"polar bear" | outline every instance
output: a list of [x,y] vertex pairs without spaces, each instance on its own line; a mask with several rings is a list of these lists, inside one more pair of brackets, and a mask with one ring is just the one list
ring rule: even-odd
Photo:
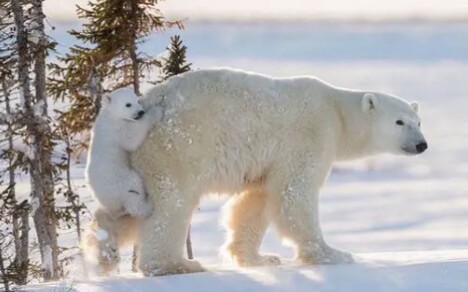
[[91,140],[85,173],[87,181],[100,205],[110,214],[116,217],[128,214],[137,217],[142,217],[150,215],[153,209],[152,204],[148,204],[143,182],[138,173],[132,169],[129,163],[129,153],[135,151],[143,141],[151,127],[162,117],[162,110],[158,107],[152,107],[147,114],[143,108],[134,92],[130,89],[125,88],[116,91],[110,95],[105,95],[105,102],[95,121],[91,134]]
[[259,247],[267,227],[272,223],[282,238],[294,244],[296,261],[304,264],[340,263],[353,261],[351,254],[332,248],[324,241],[319,222],[319,191],[326,181],[334,162],[359,158],[386,152],[413,156],[426,150],[427,144],[421,131],[417,105],[387,94],[338,88],[313,77],[277,78],[230,69],[213,69],[190,72],[172,78],[166,82],[153,88],[141,102],[146,106],[164,103],[166,116],[150,133],[139,149],[132,154],[132,165],[142,176],[154,204],[155,212],[141,223],[139,233],[140,255],[139,268],[146,276],[204,271],[200,263],[183,258],[183,249],[188,227],[194,210],[204,194],[223,193],[232,195],[226,220],[229,236],[225,247],[239,266],[277,265],[281,262],[276,256],[259,254]]
[[119,260],[119,247],[133,242],[138,217],[144,217],[150,215],[153,210],[153,205],[148,201],[142,179],[136,171],[132,169],[129,163],[129,153],[135,151],[145,139],[148,132],[162,117],[162,109],[156,106],[145,111],[132,89],[124,88],[104,97],[103,106],[94,124],[91,134],[91,141],[85,173],[87,181],[100,205],[96,212],[92,222],[86,231],[82,245],[87,261],[96,266],[98,274],[108,274],[117,267]]

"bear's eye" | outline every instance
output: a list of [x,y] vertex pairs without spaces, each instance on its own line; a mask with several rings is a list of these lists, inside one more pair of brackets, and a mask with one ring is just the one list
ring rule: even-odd
[[131,103],[127,103],[126,106],[127,107],[131,107]]
[[418,127],[421,127],[421,122],[418,122]]
[[402,120],[398,120],[397,119],[396,124],[400,126],[404,125],[404,122]]

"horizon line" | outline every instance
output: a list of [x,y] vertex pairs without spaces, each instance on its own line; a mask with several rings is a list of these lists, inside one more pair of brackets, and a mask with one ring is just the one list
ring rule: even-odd
[[[269,23],[279,23],[292,24],[297,23],[337,24],[366,25],[404,24],[447,24],[468,23],[468,12],[466,15],[450,16],[418,15],[389,16],[381,17],[365,15],[361,16],[332,16],[286,17],[263,16],[261,17],[237,16],[222,16],[218,17],[206,16],[187,17],[182,15],[173,15],[165,18],[168,20],[180,20],[186,23],[198,24],[221,23],[246,24]],[[79,23],[84,22],[80,19],[64,19],[46,16],[48,20],[57,23]]]

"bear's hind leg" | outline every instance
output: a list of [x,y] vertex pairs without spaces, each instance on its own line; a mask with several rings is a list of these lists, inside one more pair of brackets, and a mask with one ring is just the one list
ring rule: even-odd
[[263,237],[269,224],[269,221],[266,214],[266,195],[263,189],[256,189],[247,191],[231,199],[226,207],[227,211],[225,220],[225,224],[228,231],[228,239],[225,248],[237,265],[242,266],[253,266],[276,265],[280,264],[279,258],[272,255],[260,255],[259,250]]
[[95,215],[90,225],[86,230],[81,244],[83,251],[86,263],[90,265],[89,267],[98,275],[108,275],[114,272],[117,268],[120,261],[118,238],[115,219],[102,209],[98,209],[94,215]]

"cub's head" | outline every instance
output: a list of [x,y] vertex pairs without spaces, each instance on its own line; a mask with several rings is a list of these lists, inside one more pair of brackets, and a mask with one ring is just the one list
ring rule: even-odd
[[367,93],[362,98],[362,109],[366,115],[370,115],[371,125],[371,137],[374,150],[380,152],[387,152],[397,154],[415,155],[423,152],[429,147],[421,131],[421,122],[418,113],[419,106],[416,102],[410,103],[398,98],[384,94],[374,93]]
[[104,109],[114,118],[119,120],[132,121],[136,121],[142,118],[146,112],[140,103],[137,95],[132,90],[127,88],[123,88],[113,92],[109,94],[104,96]]

